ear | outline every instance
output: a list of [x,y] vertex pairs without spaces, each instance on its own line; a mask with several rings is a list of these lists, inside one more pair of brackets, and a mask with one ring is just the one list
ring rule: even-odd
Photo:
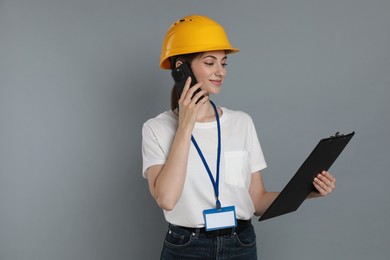
[[180,65],[184,63],[180,60],[177,60],[175,64],[175,66],[176,68],[180,66]]

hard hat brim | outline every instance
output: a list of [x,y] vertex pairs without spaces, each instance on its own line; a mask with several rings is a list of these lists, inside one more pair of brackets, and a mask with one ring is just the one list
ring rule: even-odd
[[240,49],[236,48],[213,48],[209,49],[205,48],[200,48],[200,50],[198,51],[191,52],[185,51],[181,52],[179,51],[173,55],[172,53],[169,57],[165,57],[165,58],[161,60],[160,64],[160,68],[163,69],[170,69],[171,67],[170,63],[169,58],[176,56],[181,55],[196,53],[201,53],[209,51],[221,51],[221,50],[226,52],[226,54],[230,54],[240,52]]

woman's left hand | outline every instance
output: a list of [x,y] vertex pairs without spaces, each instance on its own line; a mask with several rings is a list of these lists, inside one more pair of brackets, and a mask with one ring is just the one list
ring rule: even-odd
[[315,178],[313,182],[314,187],[317,189],[317,192],[312,192],[309,196],[309,198],[313,198],[325,196],[330,194],[335,188],[336,179],[328,172],[326,171],[322,171],[322,172],[318,174]]

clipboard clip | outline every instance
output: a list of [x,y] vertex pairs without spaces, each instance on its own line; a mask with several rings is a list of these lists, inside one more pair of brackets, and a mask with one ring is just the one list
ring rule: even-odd
[[341,134],[339,133],[341,132],[336,132],[332,137],[331,135],[331,139],[333,137],[340,137],[345,135]]
[[337,132],[332,136],[329,137],[332,138],[346,137],[351,135],[352,137],[355,133],[354,131],[350,133],[345,135],[346,134],[342,134],[339,132]]

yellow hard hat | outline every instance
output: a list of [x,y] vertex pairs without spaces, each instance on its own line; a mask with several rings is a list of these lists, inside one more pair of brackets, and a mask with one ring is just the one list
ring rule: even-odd
[[215,21],[205,16],[197,15],[189,15],[177,21],[169,28],[163,41],[160,59],[160,68],[165,69],[170,69],[170,65],[169,58],[178,55],[209,51],[221,50],[225,50],[231,53],[238,52],[239,49],[232,47],[230,43],[223,27]]

